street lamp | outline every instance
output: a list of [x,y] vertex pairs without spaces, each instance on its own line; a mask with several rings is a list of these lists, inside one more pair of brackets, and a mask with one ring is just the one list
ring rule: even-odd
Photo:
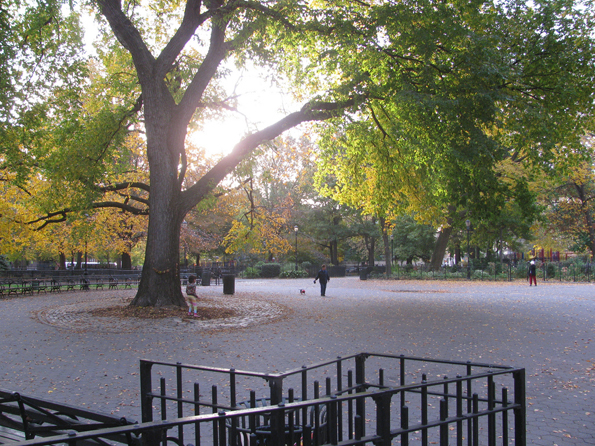
[[391,259],[390,263],[391,267],[391,276],[392,274],[392,268],[394,257],[393,246],[394,238],[394,234],[392,234],[390,235],[391,243]]
[[298,259],[297,257],[298,241],[297,237],[298,233],[298,226],[296,225],[294,226],[295,236],[295,270],[297,273],[298,269]]
[[469,279],[471,278],[470,259],[469,245],[470,245],[469,239],[470,233],[471,221],[467,219],[465,222],[467,230],[467,262],[468,260],[467,269],[467,279],[471,280]]

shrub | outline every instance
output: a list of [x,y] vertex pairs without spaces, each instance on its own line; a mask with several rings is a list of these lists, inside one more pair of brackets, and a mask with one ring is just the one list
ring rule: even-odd
[[299,271],[291,270],[287,270],[289,271],[284,271],[278,276],[281,278],[307,278],[308,276],[308,272],[303,270],[297,270]]
[[262,265],[261,272],[261,277],[266,278],[268,278],[279,277],[279,276],[281,272],[281,265],[277,263],[267,263]]
[[260,276],[260,272],[258,268],[252,267],[247,267],[245,271],[245,277],[248,278],[259,278]]
[[524,262],[519,262],[516,268],[515,267],[515,271],[514,275],[516,278],[525,279],[527,278],[528,270],[528,264]]

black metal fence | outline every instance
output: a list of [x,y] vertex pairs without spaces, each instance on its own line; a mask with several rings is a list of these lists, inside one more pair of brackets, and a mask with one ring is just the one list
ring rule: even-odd
[[360,445],[364,444],[389,445],[396,441],[403,445],[415,444],[466,445],[526,445],[525,424],[525,369],[477,363],[449,361],[381,354],[361,353],[281,373],[262,373],[174,363],[141,360],[141,387],[142,423],[130,426],[113,427],[90,431],[71,430],[55,437],[31,440],[15,444],[30,445],[63,444],[114,444],[113,439],[129,444],[171,445],[263,446]]
[[[181,445],[190,437],[193,444],[266,445],[389,444],[396,438],[403,444],[482,444],[495,445],[498,437],[500,444],[525,445],[525,370],[494,365],[379,354],[361,353],[281,373],[263,373],[163,362],[141,361],[142,420],[146,423],[169,420],[172,415],[181,419],[190,415],[202,417],[204,413],[217,414],[210,425],[200,422],[178,425],[164,436]],[[375,374],[371,380],[365,371],[374,368]],[[158,382],[153,382],[153,376],[159,376]]]

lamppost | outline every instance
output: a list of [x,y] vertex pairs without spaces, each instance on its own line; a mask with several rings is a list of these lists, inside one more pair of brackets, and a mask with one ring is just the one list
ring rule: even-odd
[[295,236],[295,271],[298,271],[298,259],[297,257],[298,241],[297,237],[298,233],[298,226],[296,225],[294,226]]
[[89,214],[85,213],[85,251],[84,258],[85,264],[84,269],[84,273],[86,276],[88,269],[88,250],[87,250],[89,226]]
[[390,263],[391,267],[391,271],[390,272],[392,276],[392,268],[394,257],[393,245],[394,239],[394,234],[392,234],[390,235],[391,243],[391,259]]
[[469,240],[470,234],[471,221],[467,219],[465,222],[467,230],[467,263],[468,261],[467,268],[467,278],[469,281],[471,277],[470,260],[470,254],[469,247],[470,249],[470,244]]

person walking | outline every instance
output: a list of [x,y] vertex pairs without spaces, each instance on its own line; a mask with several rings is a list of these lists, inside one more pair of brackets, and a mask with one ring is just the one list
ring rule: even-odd
[[314,278],[314,282],[315,284],[318,279],[320,281],[321,295],[321,296],[325,296],[326,288],[327,284],[330,280],[330,277],[326,269],[326,265],[324,264],[323,264],[315,279]]
[[531,287],[533,283],[537,286],[536,279],[536,270],[535,259],[531,260],[529,265],[528,274],[530,285]]

